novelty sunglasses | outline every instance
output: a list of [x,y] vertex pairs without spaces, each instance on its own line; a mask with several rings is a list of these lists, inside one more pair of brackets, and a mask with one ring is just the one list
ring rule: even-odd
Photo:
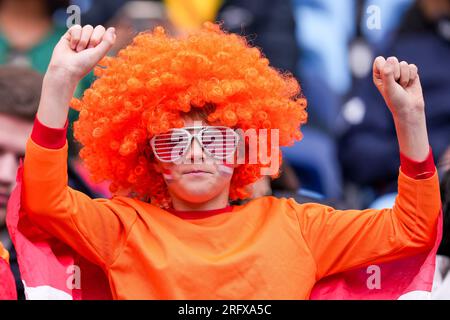
[[[191,146],[194,137],[207,155],[217,160],[224,160],[233,155],[237,148],[240,139],[238,134],[231,128],[222,126],[190,126],[192,127],[175,128],[161,134],[155,135],[150,141],[153,152],[157,159],[162,162],[175,162],[183,158]],[[197,133],[190,133],[191,130]]]

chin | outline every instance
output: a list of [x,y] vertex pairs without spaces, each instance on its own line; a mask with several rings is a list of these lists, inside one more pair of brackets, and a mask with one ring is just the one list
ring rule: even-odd
[[193,203],[201,203],[206,202],[214,198],[215,195],[214,195],[209,192],[202,192],[198,190],[192,190],[184,192],[182,198],[186,201]]
[[194,184],[192,184],[188,186],[190,187],[184,188],[179,188],[177,191],[177,195],[185,201],[195,203],[200,203],[208,201],[212,199],[216,196],[216,194],[211,192],[212,188],[208,188],[203,185],[201,186],[197,186]]

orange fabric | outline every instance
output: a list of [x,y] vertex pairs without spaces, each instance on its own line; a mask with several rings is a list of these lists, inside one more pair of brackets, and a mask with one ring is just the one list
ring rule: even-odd
[[150,204],[129,198],[117,196],[112,199],[91,199],[79,192],[67,187],[67,145],[60,149],[46,149],[28,140],[25,159],[22,204],[36,224],[68,244],[91,261],[100,265],[108,276],[113,296],[117,299],[307,299],[316,281],[325,276],[357,267],[384,262],[420,252],[433,246],[440,207],[439,187],[437,174],[428,179],[415,180],[399,172],[399,194],[393,209],[360,211],[356,210],[341,211],[322,205],[310,203],[300,204],[291,199],[260,198],[242,206],[236,206],[232,211],[194,219],[182,218]]

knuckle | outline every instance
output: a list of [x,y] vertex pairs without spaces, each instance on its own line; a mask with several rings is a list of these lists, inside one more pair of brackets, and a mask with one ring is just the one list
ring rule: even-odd
[[81,25],[77,24],[72,25],[69,29],[70,30],[78,30],[82,28]]
[[390,75],[392,73],[392,69],[388,67],[384,67],[382,70],[382,73],[385,75]]

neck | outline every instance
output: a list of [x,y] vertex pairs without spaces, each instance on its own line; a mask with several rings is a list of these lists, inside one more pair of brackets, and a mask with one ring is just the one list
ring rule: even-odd
[[173,194],[171,194],[172,204],[174,210],[181,211],[203,211],[223,209],[229,205],[229,189],[227,188],[217,196],[207,201],[197,203],[188,201],[180,198]]

